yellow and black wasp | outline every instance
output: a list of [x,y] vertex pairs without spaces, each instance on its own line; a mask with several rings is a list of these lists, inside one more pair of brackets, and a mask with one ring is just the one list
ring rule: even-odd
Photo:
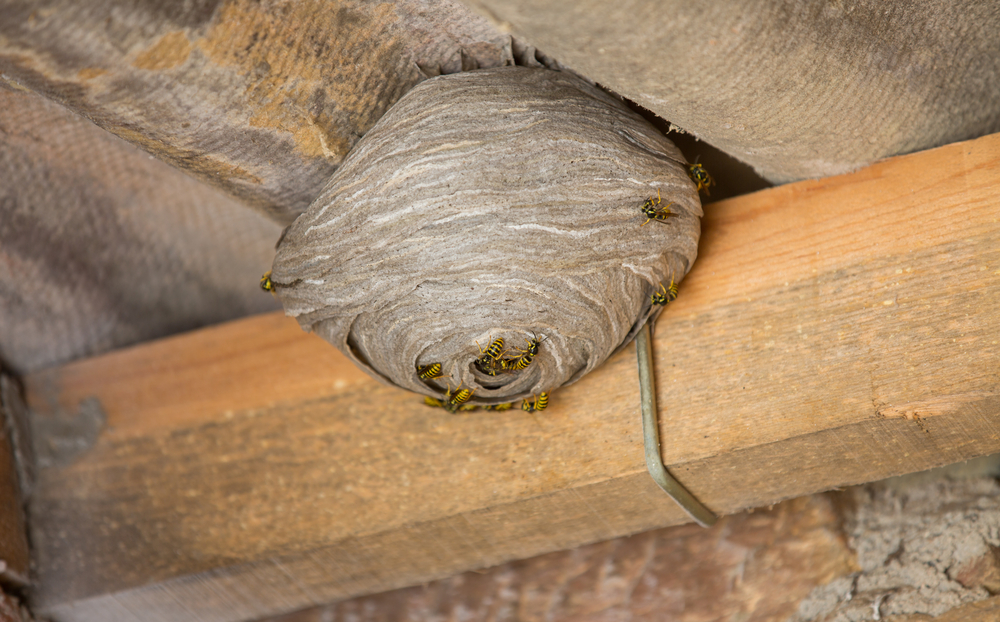
[[502,338],[498,338],[492,341],[486,350],[484,350],[479,346],[478,341],[476,343],[481,355],[478,361],[483,361],[487,359],[490,359],[494,361],[499,359],[503,353],[504,340]]
[[446,403],[434,398],[429,397],[425,397],[424,403],[429,406],[443,408],[454,414],[457,410],[468,411],[472,411],[477,409],[478,405],[471,405],[467,404],[463,405],[459,408],[450,406]]
[[506,359],[495,360],[486,358],[488,359],[477,359],[476,363],[477,369],[483,373],[490,376],[497,376],[499,373],[509,371],[506,366]]
[[709,197],[710,195],[708,187],[715,184],[714,180],[703,166],[696,162],[696,163],[687,165],[688,174],[691,179],[696,185],[698,191],[704,190]]
[[460,407],[464,410],[474,410],[477,406],[461,406],[470,399],[475,391],[475,389],[462,389],[460,384],[455,393],[451,393],[450,384],[445,395],[446,403],[442,406],[454,414]]
[[504,360],[502,364],[504,369],[512,371],[519,371],[529,366],[533,359],[538,354],[540,341],[535,338],[530,339],[532,340],[528,340],[528,348],[523,350],[519,349],[517,350],[522,353],[516,357]]
[[420,379],[425,381],[434,379],[442,376],[442,364],[439,362],[424,366],[417,366],[417,372]]
[[675,204],[670,203],[665,207],[660,207],[661,202],[660,191],[657,189],[658,196],[655,200],[651,197],[646,199],[641,208],[642,213],[647,216],[647,220],[640,226],[643,226],[651,220],[664,221],[674,214],[669,208]]
[[678,288],[672,277],[669,287],[665,287],[661,282],[660,292],[654,292],[651,296],[651,303],[654,305],[665,305],[677,298],[678,292]]
[[535,401],[523,400],[522,406],[522,410],[530,413],[532,412],[546,410],[548,403],[548,392],[541,392]]
[[271,279],[271,271],[268,271],[261,277],[260,282],[260,286],[262,290],[273,293],[274,291],[274,285]]
[[424,403],[429,406],[443,408],[451,413],[455,413],[459,410],[470,411],[477,409],[478,405],[473,405],[465,404],[471,397],[475,390],[461,389],[452,394],[450,386],[443,401],[435,398],[425,396]]
[[513,407],[513,403],[500,403],[502,404],[488,405],[483,406],[483,410],[504,411],[509,410]]
[[481,355],[476,361],[477,368],[482,372],[491,376],[495,376],[500,372],[505,370],[502,359],[504,342],[502,338],[498,338],[492,341],[485,351],[479,346],[478,341],[476,343]]
[[477,368],[483,373],[489,376],[494,377],[503,371],[507,371],[502,361],[495,362],[497,363],[484,365],[477,362]]

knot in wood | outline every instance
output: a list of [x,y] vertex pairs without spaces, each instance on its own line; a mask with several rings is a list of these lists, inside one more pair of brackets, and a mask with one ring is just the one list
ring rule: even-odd
[[[644,322],[662,307],[651,304],[651,296],[672,280],[680,281],[696,257],[702,207],[679,150],[655,128],[616,99],[572,74],[543,69],[501,68],[447,75],[427,80],[410,91],[357,143],[311,207],[293,223],[279,244],[271,279],[287,313],[334,345],[376,378],[432,397],[474,388],[469,404],[496,404],[548,392],[583,377],[631,340]],[[670,217],[648,220],[650,198],[662,209],[669,207]],[[440,362],[441,372],[426,369]]]

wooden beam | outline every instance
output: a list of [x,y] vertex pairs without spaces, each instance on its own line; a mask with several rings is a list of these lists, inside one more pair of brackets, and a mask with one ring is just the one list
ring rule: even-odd
[[[30,571],[30,557],[24,511],[22,481],[26,487],[28,476],[24,469],[18,469],[19,461],[25,459],[21,448],[24,408],[19,392],[20,388],[9,376],[0,371],[0,599],[3,599],[3,584],[21,589],[27,588]],[[0,617],[3,612],[0,606]]]
[[816,589],[858,570],[855,556],[841,530],[844,518],[833,495],[817,494],[786,501],[771,508],[724,517],[710,530],[691,524],[664,528],[470,572],[408,588],[345,600],[330,605],[310,608],[261,622],[328,622],[334,620],[454,620],[508,620],[515,616],[505,612],[517,611],[517,619],[562,622],[581,620],[665,620],[671,622],[702,622],[706,621],[785,622],[798,611],[800,603]]
[[[26,379],[27,397],[40,430],[102,425],[90,448],[75,455],[55,452],[38,476],[31,516],[39,579],[38,611],[57,620],[244,620],[429,580],[467,570],[685,521],[684,515],[657,489],[644,468],[634,350],[629,348],[580,382],[554,394],[548,411],[533,416],[517,411],[456,416],[423,406],[419,397],[372,382],[332,348],[278,315],[267,314],[36,373]],[[805,494],[938,466],[1000,450],[1000,134],[874,164],[851,175],[801,182],[714,204],[707,209],[700,259],[657,324],[654,342],[664,458],[680,481],[717,512],[729,513]]]
[[429,76],[514,63],[511,39],[456,2],[402,0],[375,5],[359,0],[321,0],[265,6],[243,0],[206,0],[180,4],[166,0],[111,1],[49,0],[42,6],[33,2],[4,2],[0,24],[0,84],[30,89],[64,105],[107,130],[283,224],[290,224],[317,196],[349,150],[402,95]]
[[[463,0],[495,24],[626,99],[751,165],[760,176],[776,183],[837,174],[894,154],[925,148],[1000,130],[1000,118],[994,104],[1000,85],[1000,55],[980,52],[996,49],[1000,17],[974,0],[907,4],[907,9],[886,12],[879,6],[764,1],[718,0],[711,2],[628,0]],[[967,64],[966,57],[976,57],[974,80],[959,68]]]
[[896,616],[885,618],[886,622],[994,622],[1000,618],[1000,597],[994,597],[957,607],[939,616],[930,619],[919,614]]

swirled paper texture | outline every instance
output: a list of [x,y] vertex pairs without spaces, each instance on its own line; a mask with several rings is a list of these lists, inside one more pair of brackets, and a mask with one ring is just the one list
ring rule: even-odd
[[[408,93],[357,143],[311,207],[293,223],[279,243],[271,279],[287,313],[347,354],[376,378],[433,397],[463,388],[476,389],[469,404],[501,403],[551,390],[579,379],[630,340],[656,307],[650,297],[663,284],[681,280],[696,257],[701,211],[698,193],[686,173],[683,156],[658,130],[613,97],[570,73],[541,69],[501,68],[446,75],[423,82]],[[504,359],[517,359],[537,340],[537,353],[523,369],[488,375],[475,362],[495,339],[504,339]],[[658,198],[674,215],[648,222],[641,209],[645,201]],[[417,368],[441,362],[443,376],[429,381],[419,378]]]

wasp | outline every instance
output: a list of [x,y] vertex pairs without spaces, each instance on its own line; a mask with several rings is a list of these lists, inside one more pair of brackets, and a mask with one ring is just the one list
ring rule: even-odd
[[691,179],[696,185],[698,191],[704,190],[710,197],[709,186],[714,185],[715,181],[701,164],[696,162],[696,163],[687,165],[688,170],[688,174]]
[[425,366],[418,366],[417,369],[418,375],[420,379],[425,381],[434,379],[442,376],[442,366],[440,362]]
[[506,371],[502,364],[502,360],[499,365],[483,365],[478,361],[476,362],[478,363],[477,367],[481,372],[489,376],[494,377],[498,375],[501,371]]
[[488,405],[483,406],[483,410],[503,411],[510,410],[514,404],[511,403],[500,403],[502,404]]
[[461,389],[461,384],[453,395],[449,386],[448,391],[445,395],[447,402],[446,408],[451,412],[455,412],[458,408],[461,405],[468,401],[472,396],[475,390],[476,389]]
[[669,208],[675,204],[669,203],[666,207],[660,208],[661,201],[660,190],[657,189],[658,196],[655,200],[651,197],[646,199],[641,208],[642,213],[647,216],[647,220],[640,226],[643,226],[651,220],[664,221],[674,214]]
[[651,296],[651,303],[654,305],[665,305],[677,298],[678,292],[677,286],[672,277],[669,287],[665,287],[661,282],[661,291],[653,293]]
[[534,405],[536,411],[541,411],[547,409],[549,395],[546,391],[539,394],[539,395]]
[[483,357],[476,360],[477,369],[483,373],[490,376],[496,376],[502,372],[508,371],[505,365],[506,359],[492,359],[487,357]]
[[434,398],[429,397],[425,397],[424,402],[427,406],[443,408],[453,413],[458,410],[467,411],[472,411],[477,409],[478,405],[469,405],[467,404],[463,405],[459,408],[451,407],[446,403]]
[[522,406],[522,410],[529,412],[541,411],[548,407],[548,392],[541,392],[535,401],[523,400]]
[[466,411],[471,411],[476,410],[478,406],[463,403],[470,399],[475,390],[463,389],[452,395],[449,386],[449,390],[445,395],[445,401],[430,397],[425,396],[424,401],[425,405],[432,407],[439,407],[454,413],[459,410]]
[[271,279],[271,271],[268,271],[261,277],[260,282],[260,287],[265,291],[274,293],[274,285]]
[[479,346],[478,341],[476,343],[481,355],[476,361],[477,366],[480,371],[490,376],[495,376],[502,371],[505,371],[501,358],[504,353],[503,349],[504,343],[502,337],[492,341],[485,351]]
[[538,349],[541,342],[534,338],[528,341],[528,347],[524,350],[519,350],[522,354],[517,357],[510,359],[504,359],[502,365],[505,370],[519,371],[527,367],[538,353]]
[[491,359],[495,361],[502,357],[504,342],[502,338],[498,338],[492,341],[489,346],[485,351],[479,346],[478,341],[476,343],[479,348],[481,356],[478,361],[486,361],[486,359]]

